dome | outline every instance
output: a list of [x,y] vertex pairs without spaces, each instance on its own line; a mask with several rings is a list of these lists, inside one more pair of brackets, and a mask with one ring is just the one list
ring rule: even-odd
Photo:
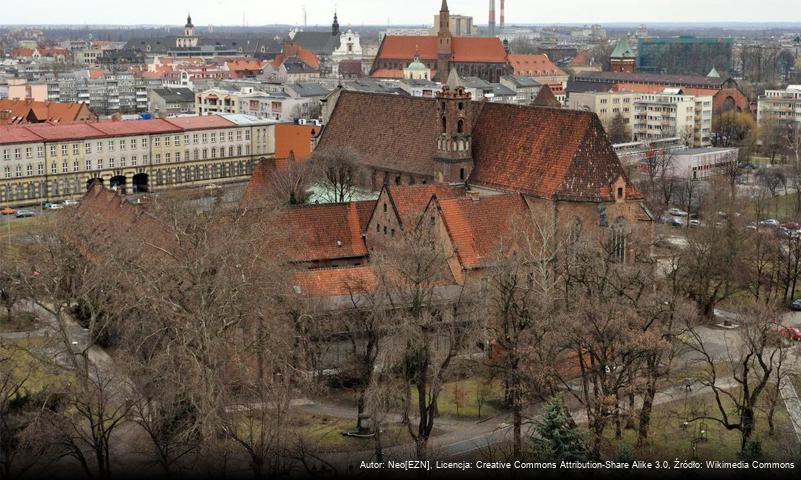
[[421,62],[420,62],[419,58],[415,58],[413,62],[412,62],[407,66],[407,70],[414,71],[421,71],[428,70],[428,68]]

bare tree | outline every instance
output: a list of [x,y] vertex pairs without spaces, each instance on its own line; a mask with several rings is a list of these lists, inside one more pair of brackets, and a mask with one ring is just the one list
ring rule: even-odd
[[[700,380],[701,384],[711,389],[714,395],[717,415],[701,415],[691,418],[690,421],[709,420],[719,422],[725,429],[739,431],[741,435],[741,449],[745,449],[756,431],[757,413],[771,382],[781,382],[781,367],[786,355],[785,350],[777,345],[778,335],[777,330],[780,323],[779,310],[773,306],[755,302],[745,305],[741,317],[741,324],[737,332],[737,344],[728,346],[726,359],[717,358],[710,348],[710,341],[698,328],[691,326],[687,329],[687,345],[698,354],[703,371]],[[734,389],[721,372],[721,360],[729,360],[734,371],[730,381],[734,383]]]
[[313,171],[313,176],[324,190],[322,195],[327,202],[347,202],[354,199],[364,181],[363,177],[365,173],[358,153],[349,148],[340,148],[327,151],[316,151],[310,159]]

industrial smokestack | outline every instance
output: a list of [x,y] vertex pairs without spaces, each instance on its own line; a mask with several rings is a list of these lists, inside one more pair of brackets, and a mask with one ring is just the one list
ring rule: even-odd
[[496,33],[495,28],[495,0],[489,0],[489,28],[491,36],[495,36]]
[[500,0],[500,32],[502,32],[504,28],[505,24],[505,0]]

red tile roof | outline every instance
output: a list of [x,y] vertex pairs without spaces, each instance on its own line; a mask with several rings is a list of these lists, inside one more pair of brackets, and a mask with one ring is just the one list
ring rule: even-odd
[[[624,175],[622,167],[597,117],[594,113],[484,102],[471,102],[467,108],[473,119],[473,143],[472,150],[475,166],[468,183],[511,192],[518,192],[544,198],[555,198],[582,201],[612,201],[608,186],[620,175]],[[346,147],[356,150],[364,164],[383,171],[417,174],[435,178],[439,169],[434,159],[439,129],[436,103],[432,99],[342,91],[317,147],[322,151]]]
[[181,128],[163,119],[151,119],[149,120],[142,120],[99,122],[92,124],[92,126],[107,135],[119,136],[130,135],[139,135],[169,133],[175,132],[175,133],[183,131]]
[[546,54],[509,54],[508,59],[514,70],[514,74],[534,77],[541,76],[566,76],[567,74],[553,63]]
[[294,284],[300,287],[300,294],[315,297],[344,296],[364,294],[375,290],[378,284],[378,279],[371,266],[358,266],[343,268],[330,268],[300,271],[294,274]]
[[437,108],[434,100],[416,97],[403,97],[392,95],[380,95],[348,91],[342,91],[334,109],[332,116],[321,137],[317,149],[352,147],[360,153],[365,164],[390,171],[414,173],[432,178],[437,174],[432,160],[438,135]]
[[286,238],[283,247],[284,252],[293,262],[304,262],[364,257],[368,254],[362,236],[363,215],[359,215],[359,208],[356,204],[365,202],[352,202],[343,204],[325,204],[291,207],[279,213],[278,222],[286,230]]
[[[21,124],[32,122],[45,122],[64,123],[80,121],[96,120],[96,116],[94,115],[86,104],[78,103],[65,103],[46,101],[0,99],[0,110],[10,110],[10,117],[6,120],[0,120],[0,123]],[[35,118],[30,118],[31,112]]]
[[[418,53],[421,60],[437,61],[437,36],[409,36],[387,35],[383,40],[376,60],[382,59],[405,60],[411,61]],[[481,63],[506,63],[506,53],[500,39],[495,37],[452,37],[452,61],[464,63],[472,62]]]
[[612,201],[608,187],[621,175],[625,176],[622,166],[597,116],[589,112],[485,103],[473,130],[473,155],[476,162],[468,183],[509,191],[525,193],[536,197],[586,201]]
[[394,208],[400,218],[401,226],[413,228],[416,224],[419,217],[424,211],[434,195],[441,199],[446,199],[464,197],[465,193],[464,187],[453,187],[443,184],[416,184],[418,185],[396,186],[388,186],[383,188],[388,194]]
[[0,125],[0,144],[6,144],[25,143],[43,141],[43,138],[37,135],[26,128],[17,126],[6,126]]
[[527,203],[520,194],[508,194],[507,195],[485,196],[477,200],[471,198],[435,199],[449,236],[454,244],[457,256],[462,266],[467,269],[478,268],[492,264],[503,248],[511,248],[514,234],[514,226],[531,218]]
[[60,124],[56,125],[44,124],[34,124],[19,128],[26,128],[32,132],[48,141],[80,140],[87,138],[96,138],[106,136],[101,131],[94,127],[92,123],[75,123],[71,124]]
[[166,120],[170,123],[185,130],[196,130],[220,128],[230,128],[235,126],[235,124],[221,116],[215,115],[210,115],[206,116],[176,117]]

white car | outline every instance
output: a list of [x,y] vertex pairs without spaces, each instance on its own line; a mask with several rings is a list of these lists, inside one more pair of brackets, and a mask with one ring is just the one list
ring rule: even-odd
[[52,210],[56,210],[63,209],[64,207],[64,205],[58,203],[54,203],[50,205],[49,209]]
[[688,215],[688,213],[678,208],[673,207],[675,208],[671,208],[668,212],[670,215],[684,217]]
[[79,204],[79,202],[75,200],[64,200],[63,205],[66,206],[75,206]]
[[766,219],[759,222],[760,227],[761,226],[772,227],[777,227],[781,224],[778,220],[774,219]]

